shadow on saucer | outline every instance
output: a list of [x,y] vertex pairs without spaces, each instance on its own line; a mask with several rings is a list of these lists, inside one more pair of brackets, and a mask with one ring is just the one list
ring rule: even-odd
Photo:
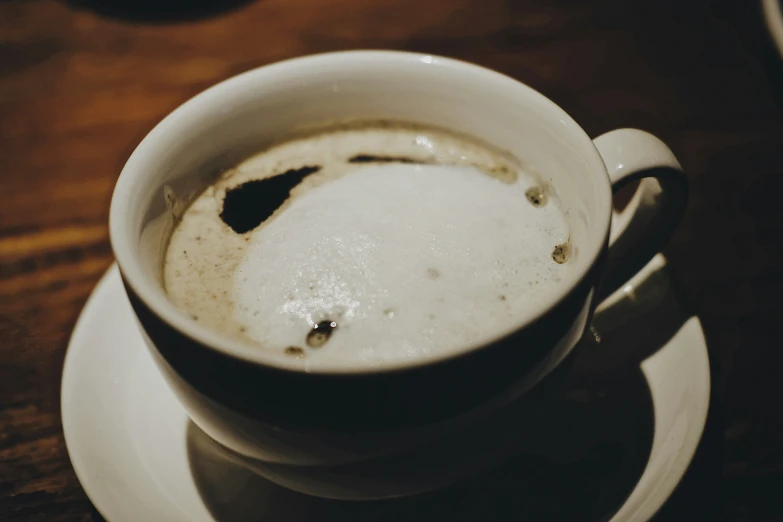
[[208,18],[237,9],[241,6],[251,2],[253,0],[67,0],[67,3],[76,8],[92,11],[104,17],[126,21],[148,23],[168,23],[182,21],[189,21]]
[[[268,521],[283,522],[314,521],[416,521],[449,520],[453,522],[483,520],[506,521],[519,520],[587,522],[608,520],[630,494],[645,468],[651,449],[654,425],[652,398],[639,364],[666,343],[689,318],[676,299],[664,269],[652,274],[630,295],[604,311],[594,322],[597,335],[588,335],[571,360],[540,385],[483,428],[482,443],[509,446],[512,457],[497,465],[436,491],[410,497],[378,501],[349,502],[309,497],[276,485],[228,461],[213,450],[215,444],[191,422],[188,429],[188,452],[190,465],[202,498],[218,522]],[[411,466],[411,476],[426,471],[427,462]],[[471,460],[468,456],[456,452],[453,461]]]

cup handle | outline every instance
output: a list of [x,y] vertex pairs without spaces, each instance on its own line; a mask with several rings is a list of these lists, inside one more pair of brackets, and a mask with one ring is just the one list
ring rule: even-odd
[[623,211],[613,213],[607,261],[598,296],[598,302],[603,301],[621,287],[647,264],[662,248],[672,235],[685,210],[688,193],[687,178],[672,151],[658,138],[646,132],[635,129],[617,129],[595,138],[594,143],[605,163],[614,193],[631,182],[645,178],[630,203]]

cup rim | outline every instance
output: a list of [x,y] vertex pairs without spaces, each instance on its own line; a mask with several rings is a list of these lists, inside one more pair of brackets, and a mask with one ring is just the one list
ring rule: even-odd
[[[324,375],[352,375],[388,373],[414,369],[461,357],[487,347],[540,320],[566,299],[594,267],[608,240],[611,217],[611,186],[605,164],[589,135],[560,107],[544,95],[514,78],[479,65],[456,59],[421,53],[385,50],[354,50],[322,53],[288,59],[252,69],[219,82],[187,100],[162,119],[144,138],[134,150],[122,170],[114,189],[110,206],[109,231],[111,246],[124,281],[147,308],[169,327],[193,341],[219,353],[245,362],[279,370]],[[498,332],[487,340],[442,353],[365,367],[330,364],[306,365],[300,359],[274,357],[272,353],[249,342],[244,342],[206,327],[191,318],[166,298],[164,289],[133,260],[136,247],[130,227],[123,219],[134,202],[127,194],[135,192],[135,187],[144,186],[142,164],[166,134],[176,132],[181,123],[202,110],[201,106],[218,104],[226,92],[267,81],[279,75],[291,74],[313,65],[359,63],[383,61],[415,67],[441,67],[483,77],[486,81],[517,90],[546,107],[568,132],[578,134],[592,169],[600,168],[604,174],[605,189],[598,203],[601,222],[593,225],[603,230],[602,241],[581,246],[580,254],[589,260],[574,277],[571,285],[565,285],[543,302],[539,309],[507,331]]]

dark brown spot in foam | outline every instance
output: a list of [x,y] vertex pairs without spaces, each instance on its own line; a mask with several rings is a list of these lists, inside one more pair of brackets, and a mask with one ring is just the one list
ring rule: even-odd
[[307,335],[306,340],[307,345],[312,348],[318,348],[324,345],[328,341],[332,334],[333,330],[337,328],[337,323],[334,321],[327,320],[316,323]]
[[285,354],[294,357],[298,359],[305,357],[305,351],[300,347],[292,346],[288,346],[284,351]]
[[426,161],[402,156],[388,156],[364,154],[359,154],[352,157],[347,161],[350,163],[395,163],[418,164],[423,164],[427,163]]
[[427,275],[429,278],[434,280],[439,278],[440,276],[440,272],[435,268],[428,268],[427,271]]
[[305,166],[297,169],[292,169],[268,178],[257,180],[252,180],[227,190],[223,203],[223,207],[220,218],[239,235],[252,230],[273,214],[288,198],[291,190],[295,187],[307,176],[320,170],[321,166]]

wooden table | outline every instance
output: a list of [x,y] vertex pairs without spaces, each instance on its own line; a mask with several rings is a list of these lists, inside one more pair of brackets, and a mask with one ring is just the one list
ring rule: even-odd
[[[53,1],[0,0],[0,520],[91,520],[91,507],[68,462],[59,419],[60,373],[69,332],[93,286],[112,261],[106,229],[111,190],[126,158],[150,128],[173,108],[211,84],[252,67],[311,52],[355,48],[394,48],[451,55],[491,67],[520,79],[557,101],[593,136],[617,127],[636,126],[658,134],[673,147],[693,183],[689,210],[667,252],[677,279],[703,322],[711,353],[715,391],[708,429],[694,465],[659,520],[782,521],[780,501],[771,497],[783,484],[783,456],[776,443],[783,438],[782,408],[768,397],[782,397],[780,330],[783,292],[783,213],[779,180],[783,177],[782,66],[769,47],[753,0],[598,0],[593,2],[560,0],[261,0],[239,3],[222,13],[225,2],[179,2],[191,7],[160,12],[171,0],[135,3],[111,0]],[[720,496],[714,488],[723,473]]]

